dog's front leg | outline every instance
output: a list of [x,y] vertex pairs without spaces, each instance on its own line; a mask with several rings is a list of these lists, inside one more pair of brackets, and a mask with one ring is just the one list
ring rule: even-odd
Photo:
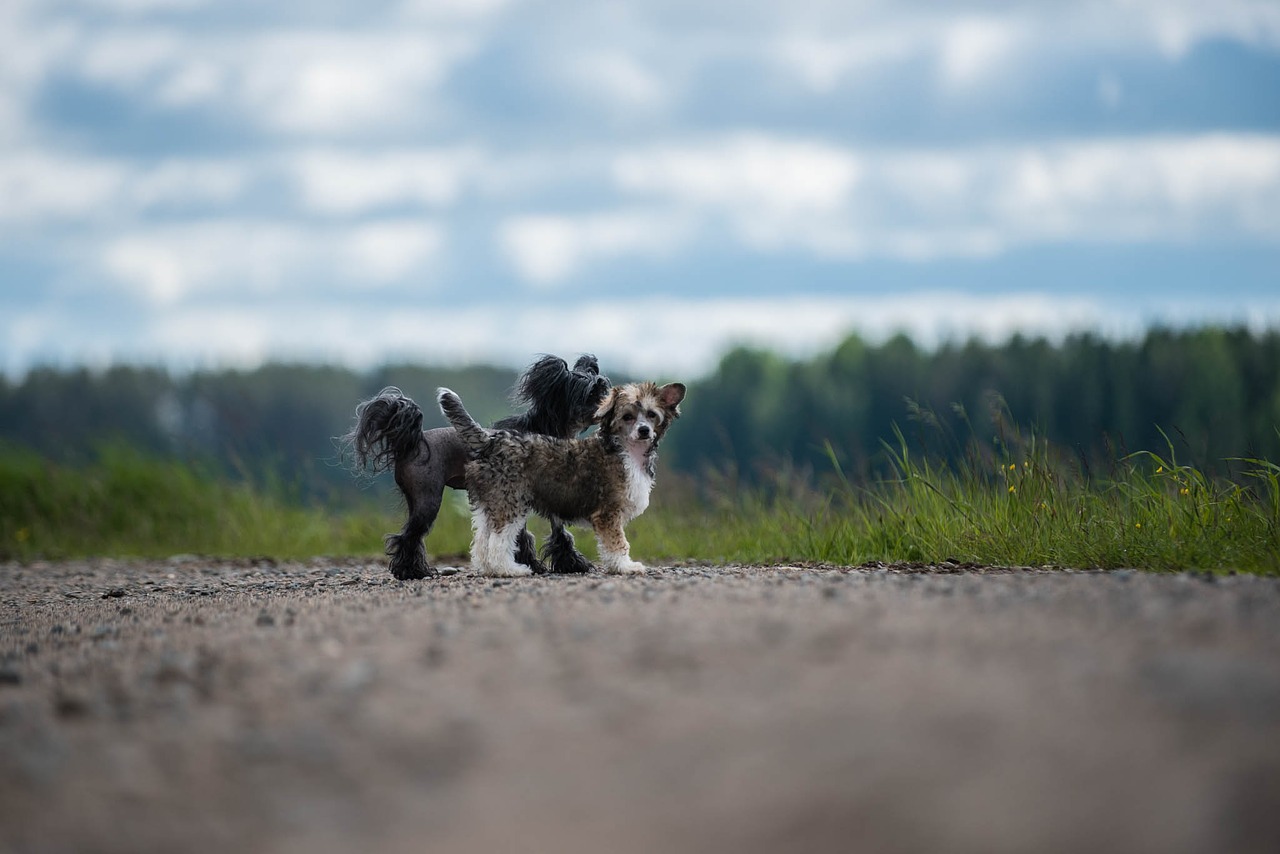
[[593,528],[597,537],[602,566],[605,572],[613,574],[644,572],[644,565],[630,558],[628,543],[621,518],[616,516],[602,516],[593,519]]

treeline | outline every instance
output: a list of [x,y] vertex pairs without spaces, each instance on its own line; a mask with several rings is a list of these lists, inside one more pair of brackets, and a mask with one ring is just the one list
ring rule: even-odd
[[833,351],[802,362],[784,360],[768,352],[740,349],[726,355],[714,376],[690,394],[686,420],[673,435],[682,468],[713,465],[756,480],[767,468],[781,465],[830,470],[832,452],[848,473],[863,475],[876,470],[883,440],[895,442],[895,427],[914,445],[952,456],[966,453],[974,441],[987,447],[1029,440],[1049,441],[1087,466],[1141,450],[1177,455],[1180,461],[1223,472],[1233,457],[1280,459],[1280,330],[1255,335],[1244,329],[1207,328],[1183,331],[1153,329],[1138,341],[1115,342],[1084,333],[1057,344],[1017,336],[999,347],[974,341],[925,351],[903,336],[874,347],[852,336]]
[[[972,439],[986,444],[1016,432],[1052,442],[1086,462],[1146,449],[1166,454],[1171,440],[1180,459],[1212,470],[1233,456],[1280,460],[1280,333],[1210,328],[1188,331],[1152,330],[1140,340],[1115,342],[1087,334],[1057,344],[1019,337],[997,346],[974,342],[927,350],[900,336],[876,346],[852,336],[831,352],[799,362],[760,350],[740,349],[728,353],[710,376],[692,382],[682,421],[666,438],[663,468],[699,475],[709,471],[756,483],[782,469],[820,475],[832,471],[832,453],[847,475],[859,477],[877,472],[883,439],[893,441],[895,426],[910,440],[942,453],[961,454]],[[244,478],[293,490],[303,499],[342,502],[366,493],[342,466],[333,439],[349,429],[356,404],[386,385],[398,385],[423,405],[429,426],[441,423],[432,401],[437,385],[457,389],[478,417],[490,421],[508,412],[507,397],[517,372],[493,367],[445,368],[390,366],[363,374],[335,367],[271,365],[252,371],[212,371],[177,377],[157,368],[116,367],[105,371],[36,369],[20,381],[0,383],[0,435],[6,443],[63,462],[90,461],[105,446],[121,443],[158,456],[197,459]],[[604,365],[615,381],[626,378]]]

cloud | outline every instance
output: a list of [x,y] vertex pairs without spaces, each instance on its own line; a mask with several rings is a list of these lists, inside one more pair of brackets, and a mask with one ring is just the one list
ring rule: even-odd
[[414,273],[415,279],[428,276],[445,240],[439,226],[431,221],[390,220],[344,229],[300,226],[286,223],[246,221],[217,221],[158,227],[129,233],[104,241],[99,261],[103,273],[149,304],[172,305],[202,296],[265,295],[287,293],[314,295],[319,288],[361,290],[398,284]]
[[83,217],[93,212],[103,212],[126,186],[127,171],[118,164],[93,158],[82,158],[20,150],[5,153],[0,150],[0,221],[22,226],[31,226],[40,221]]
[[863,171],[856,153],[824,143],[783,139],[757,134],[731,137],[704,144],[662,146],[619,154],[612,165],[615,182],[621,190],[641,195],[658,195],[700,207],[743,209],[762,207],[780,213],[835,210],[844,205]]
[[392,361],[409,360],[434,364],[497,363],[520,367],[538,352],[596,352],[607,372],[657,378],[696,379],[709,373],[729,347],[742,344],[768,348],[792,358],[807,358],[831,347],[853,331],[876,343],[903,332],[925,347],[977,337],[997,343],[1016,333],[1058,340],[1074,332],[1088,331],[1118,338],[1136,336],[1151,322],[1179,324],[1211,318],[1226,323],[1245,322],[1260,330],[1280,322],[1280,299],[1274,297],[1244,306],[1223,301],[1214,295],[1167,305],[1156,315],[1141,305],[1029,292],[993,296],[951,292],[921,292],[901,295],[734,298],[719,299],[626,297],[615,300],[576,300],[563,304],[516,301],[503,308],[522,319],[518,324],[495,323],[492,307],[409,304],[389,315],[380,304],[367,301],[342,306],[320,300],[252,306],[233,300],[199,304],[154,304],[133,317],[135,334],[125,341],[74,312],[22,313],[0,320],[0,332],[17,343],[6,350],[6,368],[12,376],[37,361],[99,364],[111,361],[163,362],[181,368],[230,366],[252,367],[267,360],[308,360],[369,368]]
[[991,256],[1017,246],[1073,242],[1182,242],[1241,238],[1269,242],[1280,238],[1280,137],[1242,134],[1211,134],[1183,137],[1138,137],[931,150],[861,149],[760,138],[667,146],[618,155],[613,174],[623,194],[670,203],[696,221],[726,221],[746,246],[764,253],[798,249],[825,257],[857,259],[880,256],[905,260]]
[[528,282],[542,289],[550,288],[576,273],[585,265],[599,258],[613,259],[624,256],[659,256],[673,252],[689,238],[688,229],[679,217],[662,212],[630,210],[577,216],[547,215],[518,216],[508,220],[499,227],[499,243],[517,272]]
[[373,209],[401,204],[413,204],[431,207],[449,206],[457,201],[468,184],[477,180],[486,166],[486,157],[475,148],[462,147],[449,149],[400,150],[376,152],[332,150],[305,152],[289,158],[286,168],[293,172],[300,186],[303,200],[308,209],[327,214],[359,214]]
[[561,85],[572,91],[577,91],[598,99],[610,109],[620,114],[628,114],[634,111],[654,111],[666,106],[669,96],[666,85],[660,74],[625,53],[595,49],[570,55],[561,62]]
[[306,28],[255,31],[233,35],[194,35],[184,30],[141,25],[80,34],[78,46],[61,57],[69,70],[89,84],[112,88],[159,109],[212,108],[228,110],[267,132],[293,134],[366,135],[371,130],[422,126],[435,118],[429,100],[455,66],[475,50],[474,40],[465,34],[420,29],[344,31]]
[[941,70],[943,82],[951,88],[970,87],[981,81],[996,68],[1016,46],[1025,41],[1016,24],[1004,19],[984,18],[961,18],[945,28],[941,41]]
[[419,124],[429,110],[424,97],[438,87],[454,64],[471,53],[474,47],[464,38],[423,33],[345,33],[319,31],[275,34],[256,39],[249,45],[247,59],[241,69],[237,97],[260,123],[274,130],[330,133],[361,132],[372,122],[387,127]]
[[244,161],[231,159],[175,158],[144,163],[104,157],[49,153],[32,148],[0,149],[0,222],[9,222],[13,228],[111,223],[116,227],[149,211],[227,206],[241,199],[260,169]]

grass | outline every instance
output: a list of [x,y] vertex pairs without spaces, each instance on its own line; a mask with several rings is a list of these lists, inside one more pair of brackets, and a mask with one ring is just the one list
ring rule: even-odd
[[631,525],[632,540],[646,552],[666,558],[717,559],[744,562],[808,561],[856,565],[868,561],[936,563],[949,560],[989,565],[1186,570],[1280,574],[1280,466],[1264,460],[1234,460],[1239,477],[1216,480],[1168,455],[1145,452],[1120,458],[1103,478],[1055,457],[1053,448],[1034,441],[969,450],[956,465],[914,455],[900,433],[896,444],[884,447],[892,469],[886,478],[860,486],[844,476],[833,450],[829,449],[834,476],[824,490],[779,483],[769,490],[712,489],[709,501],[677,493]]
[[[664,474],[648,511],[628,527],[635,555],[646,561],[684,559],[717,562],[968,562],[999,565],[1227,571],[1280,574],[1280,466],[1264,460],[1232,460],[1238,474],[1230,479],[1215,479],[1167,454],[1142,453],[1119,458],[1102,477],[1062,459],[1044,443],[1015,441],[971,448],[952,465],[914,453],[900,434],[885,449],[890,468],[883,479],[863,484],[845,476],[831,448],[832,474],[820,488],[798,478],[780,479],[766,488],[737,488],[730,477],[709,475],[698,483]],[[179,553],[290,558],[330,555],[380,555],[383,534],[398,529],[403,519],[389,481],[375,490],[381,505],[345,511],[300,505],[278,486],[232,483],[195,464],[146,457],[115,447],[90,466],[70,468],[15,450],[0,451],[0,559],[25,561],[96,555],[158,557]],[[433,555],[464,555],[470,540],[469,519],[461,493],[452,493],[427,544]],[[578,539],[585,553],[594,558],[593,537],[581,530]],[[535,533],[545,535],[545,524],[534,522]]]
[[[327,555],[380,555],[383,534],[396,530],[402,521],[390,495],[385,510],[374,507],[343,511],[299,505],[280,485],[230,482],[202,465],[143,456],[124,447],[106,448],[94,464],[73,467],[57,465],[32,454],[10,450],[0,452],[0,559],[24,561],[92,556],[162,557],[178,554],[294,558]],[[436,527],[440,540],[465,553],[471,528],[465,506],[451,505],[442,512]]]

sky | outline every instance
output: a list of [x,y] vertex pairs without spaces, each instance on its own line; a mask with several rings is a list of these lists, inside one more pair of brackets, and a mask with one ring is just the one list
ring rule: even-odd
[[1092,0],[1008,3],[973,0],[595,0],[5,0],[0,5],[0,372],[17,379],[36,366],[162,365],[178,371],[300,360],[366,369],[393,362],[527,364],[539,353],[597,352],[606,370],[668,378],[704,376],[731,345],[751,344],[803,359],[856,332],[875,342],[904,331],[925,346],[972,337],[1138,335],[1151,325],[1246,324],[1255,329],[1280,327],[1280,0]]

